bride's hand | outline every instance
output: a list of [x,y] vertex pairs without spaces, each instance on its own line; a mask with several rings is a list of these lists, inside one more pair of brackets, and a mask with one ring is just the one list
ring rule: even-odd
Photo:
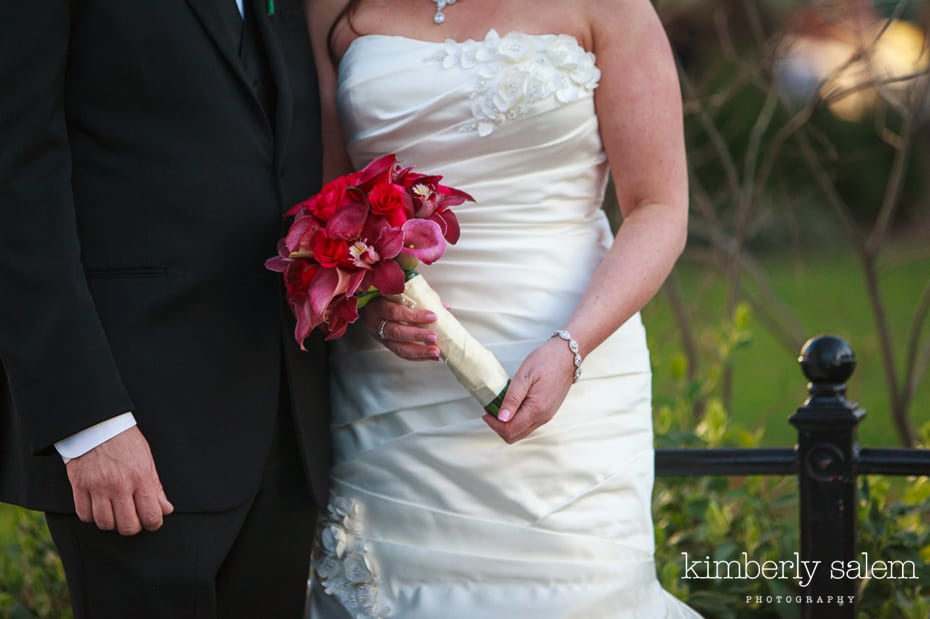
[[435,322],[437,316],[429,310],[412,309],[402,304],[383,298],[376,298],[368,303],[362,311],[365,323],[369,332],[378,341],[401,358],[412,360],[438,360],[440,355],[436,333],[429,329],[429,324]]
[[485,422],[509,444],[525,438],[552,418],[558,410],[572,385],[574,374],[573,359],[563,341],[550,339],[532,352],[524,361],[515,374],[504,398],[497,418],[489,414],[484,415]]

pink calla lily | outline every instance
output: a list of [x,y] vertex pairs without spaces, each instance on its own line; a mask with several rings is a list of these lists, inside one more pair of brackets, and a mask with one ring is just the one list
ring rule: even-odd
[[366,222],[369,214],[369,208],[366,204],[358,202],[353,202],[344,205],[341,209],[334,214],[327,223],[327,229],[331,236],[348,240],[358,236]]
[[364,273],[350,272],[342,268],[322,268],[317,271],[309,285],[308,293],[314,314],[327,318],[329,307],[333,299],[341,295],[354,294],[357,290],[364,276]]
[[268,270],[280,273],[284,273],[286,270],[290,261],[289,259],[281,256],[274,256],[274,257],[267,259],[264,264]]
[[312,280],[307,291],[313,313],[318,316],[325,316],[329,305],[337,293],[336,291],[339,285],[339,269],[320,269],[315,275]]
[[446,242],[439,224],[434,221],[425,219],[411,219],[406,222],[402,228],[403,232],[403,253],[412,255],[425,264],[431,264],[437,260],[444,254],[446,247]]
[[[288,255],[293,252],[309,251],[310,246],[310,242],[314,233],[320,228],[319,222],[311,215],[307,212],[301,212],[295,219],[284,238],[284,243],[288,251]],[[279,243],[279,253],[281,248]]]
[[304,342],[313,330],[324,322],[322,318],[314,314],[308,297],[299,300],[295,300],[290,303],[291,308],[297,320],[294,333],[295,339],[299,344],[301,350],[306,350]]

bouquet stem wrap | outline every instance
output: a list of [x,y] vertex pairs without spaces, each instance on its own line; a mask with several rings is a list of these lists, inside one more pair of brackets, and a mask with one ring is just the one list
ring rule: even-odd
[[503,398],[510,381],[508,374],[491,352],[475,339],[443,305],[438,295],[421,275],[417,273],[407,280],[403,294],[389,296],[390,299],[411,307],[430,310],[437,316],[437,321],[430,326],[438,334],[438,345],[442,359],[462,385],[479,401],[486,411],[494,416],[498,414]]

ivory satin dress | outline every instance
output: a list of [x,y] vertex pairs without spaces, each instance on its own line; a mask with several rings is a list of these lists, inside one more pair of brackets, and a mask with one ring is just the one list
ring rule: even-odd
[[[654,471],[649,358],[641,318],[636,314],[584,360],[583,373],[552,420],[515,445],[508,445],[481,421],[482,409],[441,363],[402,361],[374,340],[359,322],[333,346],[333,495],[315,549],[310,615],[315,619],[395,617],[406,619],[655,619],[699,616],[662,589],[657,581],[650,505]],[[492,30],[484,40],[438,43],[387,35],[364,35],[354,40],[340,64],[338,101],[355,167],[390,152],[419,172],[443,175],[443,182],[472,194],[476,201],[456,208],[462,236],[437,263],[419,269],[461,322],[512,374],[529,353],[564,325],[613,239],[601,206],[608,174],[592,97],[600,75],[594,57],[568,35],[501,35]]]

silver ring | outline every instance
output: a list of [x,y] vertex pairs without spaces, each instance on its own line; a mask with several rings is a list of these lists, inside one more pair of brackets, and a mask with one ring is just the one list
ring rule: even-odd
[[381,320],[376,332],[378,337],[383,340],[385,339],[384,330],[385,325],[387,324],[388,320]]

